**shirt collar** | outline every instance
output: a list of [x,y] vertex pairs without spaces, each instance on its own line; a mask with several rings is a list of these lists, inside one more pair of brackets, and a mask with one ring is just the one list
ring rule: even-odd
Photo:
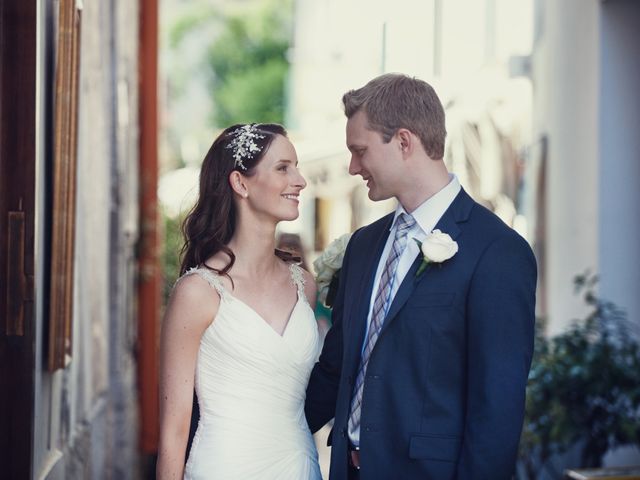
[[[450,182],[438,192],[426,200],[411,213],[417,224],[424,234],[431,232],[437,223],[444,214],[460,191],[461,186],[456,175],[449,173]],[[402,205],[398,203],[390,230],[394,228],[396,219],[401,213],[407,213]]]

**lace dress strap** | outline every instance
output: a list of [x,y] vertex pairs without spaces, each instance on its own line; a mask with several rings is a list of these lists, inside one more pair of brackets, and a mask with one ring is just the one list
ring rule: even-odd
[[219,274],[214,271],[207,268],[199,267],[193,267],[187,271],[181,278],[183,278],[189,275],[196,274],[205,280],[211,286],[215,289],[221,298],[224,298],[227,294],[227,293]]
[[298,296],[302,298],[307,301],[305,290],[305,285],[306,281],[304,276],[303,269],[299,266],[295,264],[291,263],[290,268],[292,280],[296,286],[298,294]]

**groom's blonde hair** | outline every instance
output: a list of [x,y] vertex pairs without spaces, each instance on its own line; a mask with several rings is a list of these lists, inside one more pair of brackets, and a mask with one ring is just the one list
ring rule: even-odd
[[369,127],[381,134],[384,142],[388,143],[399,128],[406,128],[420,138],[425,151],[430,158],[439,160],[443,158],[446,133],[444,109],[433,87],[424,81],[403,74],[389,73],[375,78],[359,89],[351,90],[344,94],[342,100],[347,118],[351,118],[354,114],[361,110],[365,112],[367,116]]

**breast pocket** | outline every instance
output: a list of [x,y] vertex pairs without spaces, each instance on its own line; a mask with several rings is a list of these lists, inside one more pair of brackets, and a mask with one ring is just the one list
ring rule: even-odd
[[443,335],[446,337],[457,337],[464,332],[464,317],[461,313],[456,302],[456,294],[448,292],[428,292],[430,293],[417,294],[410,298],[406,305],[406,316],[410,319],[408,323],[412,324],[415,329],[422,330],[426,329],[437,336]]

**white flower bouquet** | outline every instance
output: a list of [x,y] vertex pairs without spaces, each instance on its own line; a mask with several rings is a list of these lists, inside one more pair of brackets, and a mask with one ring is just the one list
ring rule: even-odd
[[313,263],[314,269],[316,273],[316,280],[318,291],[318,299],[324,304],[330,307],[333,299],[328,295],[329,293],[332,281],[337,281],[337,274],[341,268],[346,248],[352,234],[348,233],[343,235],[332,242],[328,246]]

